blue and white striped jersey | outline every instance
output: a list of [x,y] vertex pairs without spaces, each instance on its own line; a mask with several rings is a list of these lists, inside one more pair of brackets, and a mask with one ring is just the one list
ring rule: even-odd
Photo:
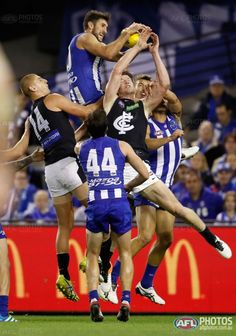
[[216,218],[216,223],[215,221],[214,225],[229,225],[231,224],[236,225],[236,214],[231,218],[229,218],[226,212],[222,212],[218,214]]
[[[177,169],[180,163],[181,155],[182,140],[183,139],[179,138],[175,140],[168,143],[161,147],[156,150],[150,151],[149,159],[151,168],[154,173],[169,187],[173,184],[174,176]],[[152,117],[147,120],[150,128],[150,138],[164,138],[170,136],[177,129],[181,129],[178,123],[172,114],[168,113],[166,120],[164,123],[158,121]]]
[[106,136],[94,139],[89,139],[82,144],[79,156],[80,161],[87,178],[89,187],[89,203],[97,200],[118,199],[124,198],[127,199],[126,193],[124,187],[123,173],[125,162],[125,157],[120,149],[118,140]]
[[102,61],[100,57],[94,55],[83,49],[79,49],[76,45],[77,38],[82,34],[78,34],[72,39],[70,44],[68,48],[67,67],[68,80],[71,100],[74,102],[84,105],[92,103],[98,100],[104,93],[102,89],[101,82],[100,72]]

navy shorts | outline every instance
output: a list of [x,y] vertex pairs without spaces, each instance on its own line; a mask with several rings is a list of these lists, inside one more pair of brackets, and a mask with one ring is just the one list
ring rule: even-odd
[[127,199],[108,199],[106,200],[100,200],[90,203],[85,211],[87,216],[86,228],[90,231],[94,233],[104,232],[105,233],[109,233],[109,229],[111,226],[111,230],[117,234],[123,234],[131,230],[132,224],[132,214],[129,203]]
[[7,238],[5,233],[1,224],[0,225],[0,239],[6,239]]

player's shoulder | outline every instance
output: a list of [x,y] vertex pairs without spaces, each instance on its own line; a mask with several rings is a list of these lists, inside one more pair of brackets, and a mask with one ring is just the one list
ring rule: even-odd
[[44,102],[54,102],[59,100],[64,97],[60,94],[56,93],[51,92],[53,93],[51,93],[46,96],[45,95]]

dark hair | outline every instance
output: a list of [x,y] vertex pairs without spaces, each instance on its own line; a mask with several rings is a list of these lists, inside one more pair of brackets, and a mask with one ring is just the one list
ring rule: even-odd
[[226,109],[226,110],[230,110],[231,109],[229,105],[229,104],[221,102],[220,102],[216,104],[216,108],[223,107],[227,108]]
[[100,109],[90,113],[86,121],[86,124],[88,131],[93,138],[96,138],[104,136],[106,133],[107,125],[108,125],[106,113],[104,110]]
[[87,12],[84,18],[83,25],[84,30],[88,28],[88,22],[91,21],[94,23],[98,20],[100,19],[104,19],[105,21],[109,22],[111,16],[110,13],[106,12],[103,12],[95,10],[90,10],[92,11]]
[[151,76],[150,76],[146,74],[139,74],[141,75],[137,75],[135,78],[135,82],[139,80],[144,80],[151,81],[152,80]]
[[233,139],[235,143],[236,141],[236,132],[234,132],[227,134],[224,138],[223,140],[224,146],[225,144],[229,139]]
[[127,75],[129,77],[131,77],[129,78],[133,81],[131,82],[134,82],[134,76],[128,71],[123,71],[122,73],[122,77],[123,75]]

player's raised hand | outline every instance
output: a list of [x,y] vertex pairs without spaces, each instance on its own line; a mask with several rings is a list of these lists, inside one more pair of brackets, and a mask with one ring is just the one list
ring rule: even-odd
[[130,36],[131,35],[138,32],[142,32],[143,30],[148,29],[151,31],[151,28],[147,26],[144,25],[144,24],[133,22],[129,27],[125,28],[125,32],[126,30]]
[[139,40],[138,40],[137,44],[141,49],[142,50],[146,49],[150,45],[148,45],[147,41],[149,38],[151,34],[151,30],[148,28],[144,29],[143,29],[140,34]]
[[184,135],[184,131],[180,129],[177,129],[172,133],[171,138],[173,141],[177,139],[178,138],[182,137]]
[[153,32],[150,34],[150,38],[152,42],[149,45],[149,52],[152,53],[155,51],[155,48],[159,48],[159,39],[158,35]]

